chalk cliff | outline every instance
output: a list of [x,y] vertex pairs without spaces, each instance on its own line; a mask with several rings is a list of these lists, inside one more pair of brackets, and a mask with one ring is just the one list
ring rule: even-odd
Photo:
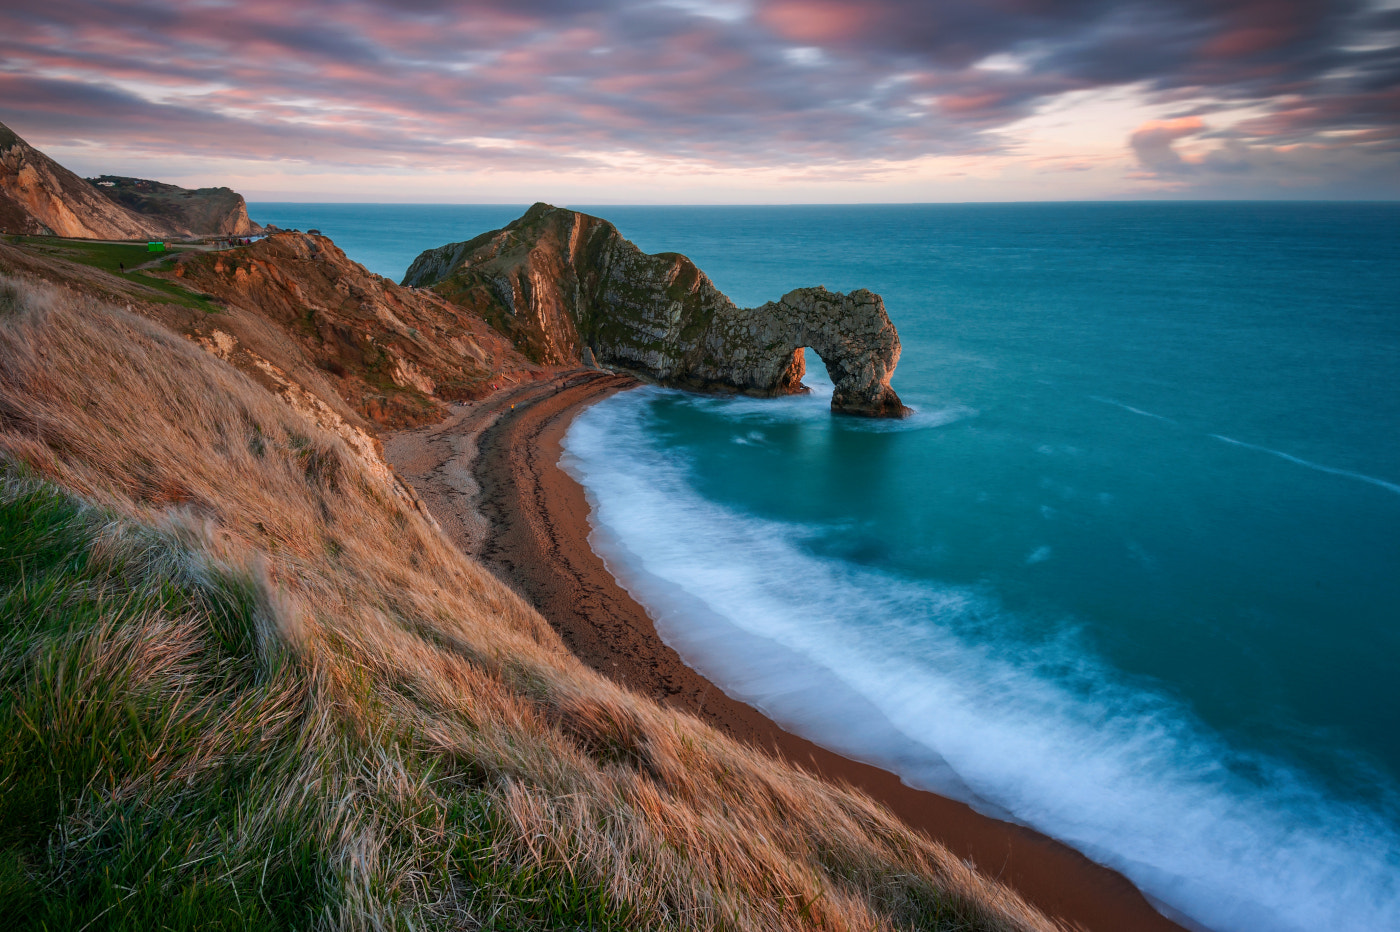
[[244,196],[226,187],[188,189],[155,181],[112,175],[103,175],[96,178],[87,179],[100,193],[116,203],[146,218],[155,225],[171,234],[189,236],[211,235],[218,236],[246,236],[261,233],[263,228],[250,220]]
[[833,411],[877,417],[901,417],[909,413],[888,383],[900,355],[900,340],[879,296],[863,289],[840,295],[820,287],[799,289],[757,308],[738,308],[687,257],[674,253],[647,255],[601,218],[537,203],[524,216],[500,230],[422,253],[407,270],[404,285],[429,288],[476,313],[507,335],[524,355],[544,365],[570,365],[591,358],[604,366],[623,369],[662,384],[695,390],[769,396],[802,392],[803,347],[811,346],[824,361],[835,384]]
[[0,232],[29,234],[51,234],[68,237],[128,240],[162,236],[165,232],[160,225],[103,196],[98,189],[31,146],[6,126],[0,123]]

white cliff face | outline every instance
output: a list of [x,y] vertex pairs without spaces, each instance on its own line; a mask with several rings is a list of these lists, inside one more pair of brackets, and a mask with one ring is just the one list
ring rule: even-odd
[[520,219],[499,231],[422,253],[409,269],[403,284],[428,287],[477,311],[537,362],[555,365],[579,364],[586,352],[599,365],[625,370],[661,384],[695,390],[767,396],[802,392],[802,347],[811,346],[824,361],[836,386],[832,404],[833,411],[877,417],[901,417],[909,413],[888,384],[901,352],[898,336],[879,296],[865,290],[840,295],[820,287],[799,289],[759,308],[739,309],[686,257],[676,254],[646,255],[602,219],[538,203]]

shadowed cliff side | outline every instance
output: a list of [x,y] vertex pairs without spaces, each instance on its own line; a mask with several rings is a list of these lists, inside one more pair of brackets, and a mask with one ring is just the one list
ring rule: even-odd
[[246,236],[261,233],[264,229],[249,218],[245,198],[228,187],[188,189],[155,181],[112,175],[103,175],[88,180],[99,192],[114,202],[140,215],[150,218],[151,222],[170,233],[189,236]]
[[694,390],[770,396],[803,392],[803,347],[811,346],[825,362],[835,386],[831,408],[839,413],[899,418],[909,413],[888,383],[900,355],[900,340],[879,296],[865,290],[840,295],[820,287],[799,289],[755,309],[738,308],[688,258],[675,253],[645,254],[601,218],[538,203],[506,228],[422,253],[405,274],[404,285],[426,287],[474,311],[510,338],[524,355],[546,365],[566,365],[580,361],[623,369],[662,384]]

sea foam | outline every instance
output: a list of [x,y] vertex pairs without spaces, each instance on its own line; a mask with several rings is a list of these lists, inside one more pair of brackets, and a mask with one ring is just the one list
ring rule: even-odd
[[1400,484],[1395,483],[1357,472],[1324,465],[1300,458],[1284,452],[1242,441],[1219,434],[1211,434],[1213,438],[1228,444],[1272,455],[1287,461],[1319,472],[1357,480],[1400,494]]
[[[804,545],[814,529],[755,518],[709,501],[693,489],[685,462],[648,442],[648,408],[663,390],[646,388],[615,396],[579,415],[567,435],[562,465],[584,485],[593,508],[591,542],[620,581],[651,612],[661,635],[687,662],[730,694],[762,710],[781,724],[841,753],[888,768],[912,785],[966,801],[984,813],[1028,824],[1123,872],[1169,914],[1190,924],[1221,931],[1400,929],[1400,844],[1390,789],[1384,812],[1331,799],[1310,778],[1284,763],[1232,747],[1150,684],[1125,681],[1072,636],[1034,645],[999,638],[1006,612],[989,592],[908,580],[817,555]],[[806,417],[821,408],[813,400],[765,407],[766,417]],[[695,399],[697,405],[749,405],[747,400]]]

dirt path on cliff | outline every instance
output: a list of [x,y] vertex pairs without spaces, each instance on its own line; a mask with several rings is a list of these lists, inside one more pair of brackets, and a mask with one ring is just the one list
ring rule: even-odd
[[638,383],[629,377],[578,370],[500,392],[475,405],[454,406],[452,418],[431,427],[391,435],[383,441],[388,457],[460,548],[481,560],[534,604],[578,657],[594,669],[666,705],[697,715],[730,735],[834,781],[859,788],[993,878],[1009,884],[1044,912],[1094,932],[1181,932],[1180,927],[1160,915],[1128,880],[1064,845],[1028,829],[982,816],[963,804],[905,786],[891,773],[837,755],[782,729],[753,708],[731,698],[685,664],[659,637],[647,612],[620,587],[588,543],[589,507],[582,489],[559,466],[562,438],[573,417],[586,406]]

